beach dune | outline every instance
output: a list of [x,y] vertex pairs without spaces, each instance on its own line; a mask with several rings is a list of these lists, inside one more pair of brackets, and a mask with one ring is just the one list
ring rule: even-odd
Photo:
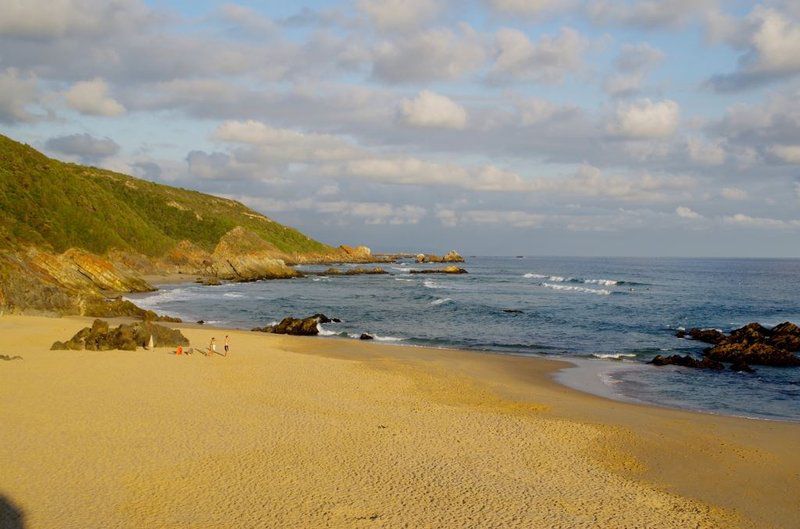
[[196,348],[231,335],[231,356],[176,356],[166,349],[133,352],[49,351],[52,341],[65,339],[90,322],[86,319],[1,316],[2,354],[22,356],[21,360],[0,361],[0,488],[2,528],[234,528],[397,527],[654,528],[800,527],[800,425],[713,416],[610,401],[565,388],[551,381],[552,373],[566,364],[553,361],[454,351],[366,344],[357,341],[279,336],[187,326],[181,329]]

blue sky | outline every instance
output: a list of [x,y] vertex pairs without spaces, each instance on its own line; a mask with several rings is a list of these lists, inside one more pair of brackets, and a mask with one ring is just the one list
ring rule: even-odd
[[367,244],[377,250],[460,250],[468,254],[732,256],[800,256],[800,83],[800,5],[788,0],[753,2],[702,0],[471,0],[357,0],[295,3],[277,2],[30,0],[4,2],[0,23],[0,131],[60,159],[101,166],[161,182],[234,198],[329,243]]

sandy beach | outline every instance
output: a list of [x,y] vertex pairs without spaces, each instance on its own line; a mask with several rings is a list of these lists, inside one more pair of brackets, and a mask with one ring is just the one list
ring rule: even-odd
[[349,340],[289,337],[179,325],[195,347],[231,335],[231,356],[176,356],[166,349],[130,352],[48,351],[53,341],[69,338],[90,319],[0,316],[1,353],[23,359],[0,361],[0,521],[3,528],[314,528],[318,527],[733,528],[800,528],[800,425],[707,415],[611,401],[562,387],[551,379],[564,362],[467,352],[370,344]]

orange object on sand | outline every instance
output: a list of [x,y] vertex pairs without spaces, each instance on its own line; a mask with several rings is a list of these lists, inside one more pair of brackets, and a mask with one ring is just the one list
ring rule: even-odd
[[183,349],[181,345],[179,345],[176,350],[176,355],[182,355],[183,353]]

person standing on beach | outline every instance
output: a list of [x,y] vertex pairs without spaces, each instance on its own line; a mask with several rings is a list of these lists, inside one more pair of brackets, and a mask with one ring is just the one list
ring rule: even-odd
[[216,344],[215,337],[212,337],[210,342],[209,349],[209,355],[216,354]]
[[224,347],[224,356],[227,356],[229,351],[229,336],[227,335],[225,336]]

